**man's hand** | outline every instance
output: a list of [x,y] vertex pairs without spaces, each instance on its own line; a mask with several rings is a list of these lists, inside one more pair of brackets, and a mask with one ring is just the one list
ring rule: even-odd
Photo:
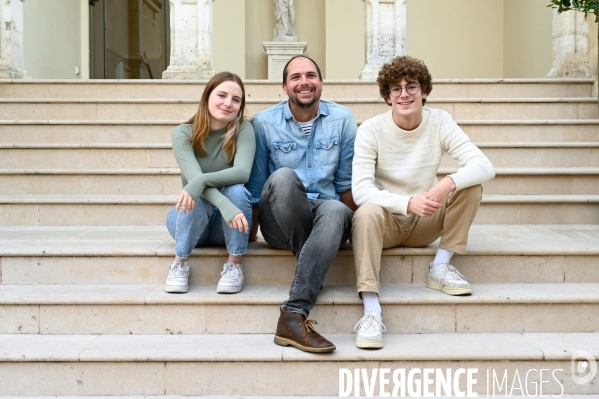
[[442,203],[436,202],[427,198],[427,191],[419,196],[410,198],[407,209],[409,213],[413,213],[422,217],[429,217],[435,214],[437,210],[443,206]]
[[447,176],[446,177],[433,186],[426,194],[427,199],[431,200],[438,203],[444,204],[448,197],[450,193],[457,189],[454,181],[451,177]]
[[229,225],[229,227],[237,229],[240,232],[245,232],[245,234],[249,234],[249,226],[244,214],[240,212],[234,216]]
[[195,202],[191,196],[184,190],[183,190],[180,195],[177,201],[176,206],[176,210],[178,213],[181,208],[183,212],[181,213],[186,214],[186,212],[192,212],[195,207]]
[[259,210],[259,206],[253,204],[252,209],[252,217],[253,223],[251,231],[249,235],[249,242],[253,242],[257,241],[257,235],[259,224],[258,218]]
[[340,193],[339,193],[341,200],[341,202],[348,206],[354,213],[358,208],[353,199],[353,197],[351,189],[350,190]]

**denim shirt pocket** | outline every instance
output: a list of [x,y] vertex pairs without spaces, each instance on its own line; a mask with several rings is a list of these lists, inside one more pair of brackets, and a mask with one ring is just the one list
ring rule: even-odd
[[316,151],[315,156],[318,161],[323,165],[332,165],[338,163],[339,155],[339,141],[337,136],[328,137],[315,140],[315,147]]
[[296,152],[297,143],[293,142],[283,141],[274,141],[272,144],[275,150],[273,152],[275,157],[273,157],[278,168],[284,167],[288,167],[293,169],[297,167],[299,163],[300,158],[297,150]]

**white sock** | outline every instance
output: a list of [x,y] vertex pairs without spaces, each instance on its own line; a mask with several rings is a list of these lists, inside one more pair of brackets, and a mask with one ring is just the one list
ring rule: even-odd
[[364,305],[364,312],[365,314],[373,310],[379,315],[381,315],[381,308],[378,295],[376,292],[361,292]]
[[439,248],[437,251],[431,270],[433,270],[437,268],[442,264],[446,264],[450,263],[450,261],[454,253],[455,252],[451,251],[445,249]]

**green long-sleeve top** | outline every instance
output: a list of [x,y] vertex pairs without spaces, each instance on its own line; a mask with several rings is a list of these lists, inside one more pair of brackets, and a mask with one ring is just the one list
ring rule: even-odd
[[229,163],[222,151],[223,139],[226,132],[226,128],[211,131],[204,144],[207,154],[203,157],[195,153],[189,139],[192,134],[193,124],[183,124],[176,127],[172,133],[172,148],[176,161],[180,167],[183,189],[196,201],[201,196],[219,209],[226,222],[230,223],[233,217],[241,211],[219,191],[220,187],[236,184],[245,184],[249,178],[255,153],[255,136],[252,124],[248,121],[244,120],[241,124],[236,140],[236,152],[233,162]]

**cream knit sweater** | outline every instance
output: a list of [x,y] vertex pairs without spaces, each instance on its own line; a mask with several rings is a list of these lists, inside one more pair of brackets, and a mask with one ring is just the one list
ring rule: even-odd
[[447,112],[437,109],[423,108],[423,120],[417,128],[411,131],[401,130],[392,119],[392,110],[367,120],[359,127],[355,143],[352,177],[352,192],[355,203],[359,206],[369,203],[378,204],[390,212],[406,215],[409,199],[429,190],[437,181],[436,176],[443,154],[447,153],[455,159],[460,167],[456,173],[450,175],[456,185],[456,191],[471,186],[483,183],[493,178],[495,173],[491,162],[473,143]]

